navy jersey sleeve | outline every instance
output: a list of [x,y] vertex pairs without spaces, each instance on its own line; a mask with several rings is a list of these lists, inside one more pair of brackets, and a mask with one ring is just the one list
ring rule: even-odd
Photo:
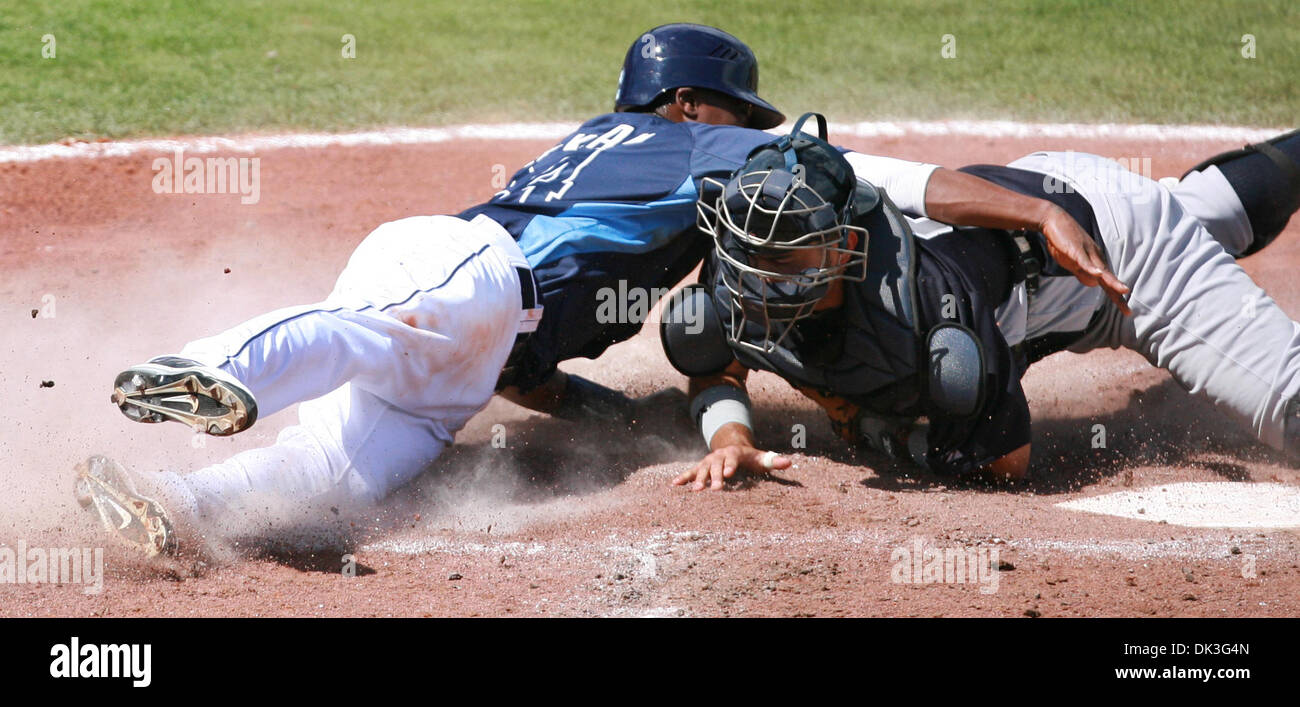
[[691,163],[692,176],[698,180],[705,177],[724,180],[747,160],[748,156],[757,146],[776,140],[773,135],[760,131],[730,126],[718,126],[692,123],[687,125],[695,137]]
[[643,320],[629,301],[627,316],[602,316],[602,307],[614,299],[622,301],[635,292],[659,297],[697,266],[711,245],[695,228],[697,192],[703,177],[724,178],[742,163],[754,146],[774,139],[764,132],[736,127],[672,122],[651,114],[615,113],[596,117],[517,172],[507,186],[485,204],[462,213],[462,219],[486,214],[513,235],[537,277],[545,312],[539,326],[510,362],[515,374],[509,382],[527,390],[549,376],[560,361],[576,357],[598,358],[609,346],[637,334]]
[[921,317],[927,329],[947,320],[969,327],[980,343],[985,360],[985,399],[980,411],[966,419],[927,409],[930,422],[927,461],[931,468],[942,473],[961,474],[984,466],[1030,442],[1031,424],[1029,409],[1020,381],[1025,370],[998,329],[994,316],[995,308],[1006,299],[1011,287],[1010,254],[1005,233],[973,228],[918,241],[920,254],[918,282]]

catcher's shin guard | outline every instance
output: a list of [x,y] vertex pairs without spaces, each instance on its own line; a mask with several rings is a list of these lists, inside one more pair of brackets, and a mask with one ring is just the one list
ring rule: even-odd
[[1294,130],[1264,142],[1249,145],[1213,156],[1189,170],[1187,174],[1217,166],[1231,185],[1242,203],[1254,233],[1254,240],[1241,256],[1253,254],[1271,243],[1284,228],[1291,217],[1300,207],[1300,130]]
[[1221,166],[1239,158],[1259,153],[1268,157],[1284,171],[1292,171],[1298,168],[1293,158],[1287,155],[1285,151],[1276,147],[1279,143],[1288,142],[1294,138],[1300,137],[1300,128],[1272,138],[1262,143],[1249,144],[1241,148],[1221,153],[1205,160],[1185,172],[1184,177],[1195,171],[1200,171],[1212,166]]

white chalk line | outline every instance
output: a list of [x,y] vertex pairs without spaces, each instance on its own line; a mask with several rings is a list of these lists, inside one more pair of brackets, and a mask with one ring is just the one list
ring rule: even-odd
[[[0,146],[0,163],[21,163],[57,159],[93,159],[181,151],[193,154],[222,153],[256,153],[290,148],[311,149],[342,147],[434,144],[455,140],[513,141],[518,140],[557,140],[573,132],[578,123],[536,123],[477,124],[443,127],[400,127],[345,133],[289,133],[258,135],[163,138],[97,142],[72,142],[25,146]],[[832,138],[857,137],[961,136],[987,138],[1045,138],[1100,139],[1149,142],[1212,141],[1258,142],[1279,134],[1285,129],[1264,129],[1238,126],[1190,125],[1046,123],[1025,123],[1013,121],[868,121],[830,124]]]
[[721,532],[660,532],[639,540],[610,537],[607,543],[595,543],[585,540],[538,543],[503,542],[491,545],[438,537],[420,537],[376,542],[361,548],[365,552],[386,552],[402,555],[442,553],[454,555],[483,555],[497,553],[517,557],[550,556],[582,561],[607,561],[612,558],[629,557],[639,562],[641,578],[658,578],[661,571],[656,557],[666,550],[693,552],[692,545],[723,547],[731,551],[748,550],[761,546],[806,549],[827,546],[855,545],[874,549],[887,555],[893,547],[909,547],[915,537],[925,537],[928,543],[942,547],[1007,547],[1034,553],[1062,553],[1073,556],[1141,560],[1167,558],[1237,561],[1237,557],[1229,552],[1232,546],[1260,557],[1295,556],[1295,550],[1267,538],[1243,537],[1220,528],[1198,528],[1198,534],[1179,539],[1158,540],[1153,538],[1021,538],[994,543],[935,538],[926,534],[885,528],[871,529],[863,528],[780,533],[743,531]]

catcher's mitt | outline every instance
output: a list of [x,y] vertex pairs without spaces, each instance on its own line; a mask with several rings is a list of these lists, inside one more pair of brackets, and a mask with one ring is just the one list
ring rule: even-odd
[[866,447],[895,459],[907,459],[911,457],[906,440],[915,426],[915,420],[901,417],[881,416],[866,412],[859,406],[840,397],[826,395],[812,388],[798,387],[800,392],[817,403],[826,411],[833,430],[840,438],[853,445]]

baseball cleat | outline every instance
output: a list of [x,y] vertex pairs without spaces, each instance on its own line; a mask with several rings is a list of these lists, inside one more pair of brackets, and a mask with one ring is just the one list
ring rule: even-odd
[[74,490],[78,503],[84,508],[93,508],[106,530],[128,545],[151,558],[160,555],[174,556],[179,548],[172,523],[163,507],[158,502],[139,493],[126,469],[116,462],[102,455],[94,455],[78,466]]
[[211,435],[222,436],[231,435],[250,427],[257,418],[257,405],[251,391],[228,374],[184,358],[168,356],[155,358],[146,363],[129,368],[118,375],[115,381],[112,400],[128,418],[140,422],[153,423],[174,420]]

